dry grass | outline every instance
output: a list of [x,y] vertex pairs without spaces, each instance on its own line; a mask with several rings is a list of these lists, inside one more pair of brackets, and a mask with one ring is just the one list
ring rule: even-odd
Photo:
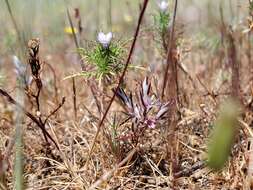
[[[180,13],[182,9],[179,1],[179,15],[175,22],[175,35],[168,40],[172,45],[166,48],[159,37],[158,28],[151,27],[150,8],[145,14],[140,30],[139,35],[136,26],[137,21],[123,25],[122,27],[133,27],[127,31],[136,31],[135,35],[136,43],[134,48],[132,35],[124,38],[130,38],[125,44],[127,53],[133,47],[134,52],[123,58],[127,64],[142,67],[139,69],[126,67],[126,72],[121,75],[116,75],[116,81],[109,85],[101,84],[95,79],[89,79],[83,76],[64,80],[69,75],[80,72],[80,58],[76,53],[75,43],[71,35],[67,34],[57,46],[58,50],[53,51],[48,47],[49,41],[45,38],[41,38],[39,56],[34,60],[42,66],[30,87],[24,91],[26,94],[24,107],[26,116],[22,124],[24,132],[24,175],[25,189],[150,189],[251,189],[253,184],[252,172],[253,104],[252,61],[249,52],[251,36],[242,32],[247,25],[247,14],[242,18],[243,22],[233,27],[233,32],[227,34],[230,22],[222,18],[222,14],[210,20],[207,25],[210,29],[201,39],[197,33],[191,34],[191,27],[185,27],[184,18]],[[206,166],[207,147],[212,126],[219,113],[219,107],[231,94],[233,90],[233,96],[239,96],[243,109],[239,122],[240,126],[227,165],[220,171],[214,171]],[[140,94],[142,82],[147,75],[151,84],[150,95],[164,103],[171,102],[168,112],[162,120],[156,123],[155,129],[147,126],[141,135],[134,134],[132,119],[123,122],[128,117],[123,113],[128,111],[117,97],[112,101],[116,88],[124,87],[127,96],[132,92],[134,102],[141,104],[142,100]],[[0,101],[0,189],[13,189],[14,183],[14,162],[15,120],[16,104],[1,92]],[[5,78],[1,86],[14,100],[17,85],[9,53],[3,56],[4,63],[0,67],[0,71],[4,70]],[[84,31],[77,33],[75,37],[76,44],[85,47],[86,31],[84,26]],[[70,8],[70,18],[66,17],[66,23],[73,22],[73,27],[80,23],[85,26],[85,19],[75,18]],[[163,87],[165,78],[166,62],[176,64],[172,71],[168,68],[167,82],[170,86]],[[39,95],[33,97],[33,92],[37,92],[38,85],[35,80],[39,78],[43,84]],[[129,6],[134,20],[140,13]],[[113,122],[118,126],[117,135],[113,136]],[[86,61],[82,60],[82,69],[85,70]],[[227,8],[224,4],[224,15],[228,14]],[[23,61],[29,59],[29,55],[25,54]],[[50,137],[45,135],[44,126]],[[65,102],[61,101],[63,97],[67,98]],[[210,31],[218,33],[210,35]],[[111,103],[110,109],[106,110]]]

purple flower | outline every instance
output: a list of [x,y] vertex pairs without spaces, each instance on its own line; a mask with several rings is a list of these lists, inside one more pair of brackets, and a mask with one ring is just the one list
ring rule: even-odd
[[157,120],[155,119],[150,118],[144,121],[144,125],[145,123],[147,126],[148,127],[150,128],[153,129],[157,126],[156,125]]
[[[142,81],[141,89],[139,95],[133,100],[133,97],[131,92],[129,97],[127,95],[123,89],[121,88],[116,92],[116,96],[120,99],[123,104],[124,109],[128,112],[125,114],[128,115],[127,122],[130,118],[131,119],[134,126],[141,127],[146,127],[154,129],[158,123],[162,120],[164,115],[168,112],[169,108],[169,107],[172,102],[164,104],[157,99],[152,100],[150,96],[151,86],[152,85],[148,82],[148,78],[145,78],[143,82]],[[134,100],[136,101],[138,103],[134,103]]]
[[102,33],[104,32],[99,32],[97,38],[98,41],[104,48],[108,48],[112,39],[113,35],[112,32],[110,32],[106,34]]

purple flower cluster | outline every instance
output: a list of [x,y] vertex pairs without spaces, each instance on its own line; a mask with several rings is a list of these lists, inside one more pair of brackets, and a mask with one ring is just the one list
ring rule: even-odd
[[151,96],[150,94],[151,88],[151,84],[149,83],[147,78],[146,77],[142,83],[141,88],[141,89],[139,93],[136,98],[136,103],[134,103],[132,93],[128,96],[122,88],[119,89],[116,93],[117,97],[120,99],[123,104],[123,108],[125,109],[125,113],[128,117],[127,121],[131,119],[134,126],[138,128],[146,127],[154,129],[161,119],[162,120],[164,115],[168,112],[170,103],[162,103],[157,99],[156,98]]

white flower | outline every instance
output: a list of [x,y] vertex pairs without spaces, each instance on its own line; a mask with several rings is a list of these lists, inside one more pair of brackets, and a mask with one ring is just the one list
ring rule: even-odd
[[113,36],[112,33],[113,32],[110,32],[106,34],[102,33],[104,32],[99,32],[97,38],[98,42],[105,48],[109,48],[107,47],[109,46]]
[[169,5],[168,1],[163,0],[160,2],[158,2],[158,6],[161,12],[163,13],[167,11]]

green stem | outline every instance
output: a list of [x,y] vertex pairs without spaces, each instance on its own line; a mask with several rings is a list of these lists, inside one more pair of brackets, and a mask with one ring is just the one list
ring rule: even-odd
[[[15,145],[15,164],[14,168],[15,182],[14,186],[16,190],[23,190],[24,188],[23,169],[24,171],[23,156],[24,158],[23,151],[23,128],[22,123],[24,119],[23,116],[24,116],[23,113],[22,109],[18,107],[16,107],[17,111],[16,119],[15,123],[16,123]],[[17,94],[17,98],[18,102],[23,105],[24,103],[24,95],[21,89],[24,89],[22,88],[18,88]]]

